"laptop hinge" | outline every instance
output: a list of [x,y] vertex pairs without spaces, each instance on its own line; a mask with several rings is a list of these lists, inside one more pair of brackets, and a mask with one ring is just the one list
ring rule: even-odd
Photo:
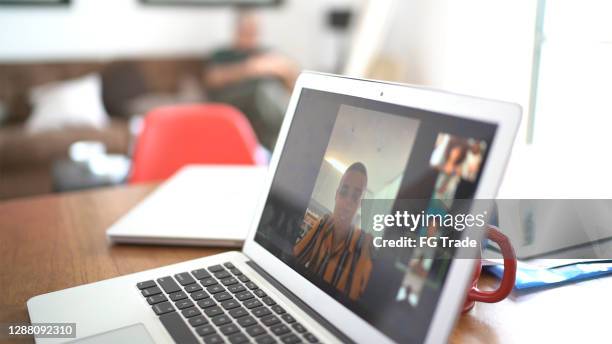
[[344,343],[356,343],[348,337],[317,312],[305,303],[298,297],[269,274],[261,267],[251,260],[250,260],[245,263],[255,270],[264,278],[286,297],[323,327]]

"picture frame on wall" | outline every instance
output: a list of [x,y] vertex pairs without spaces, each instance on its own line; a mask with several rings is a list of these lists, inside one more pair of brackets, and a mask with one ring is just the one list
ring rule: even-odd
[[251,7],[270,6],[275,6],[281,4],[283,0],[140,0],[141,3],[147,5],[181,6],[247,6]]
[[70,5],[71,0],[0,0],[0,6],[8,5],[9,6],[65,6]]

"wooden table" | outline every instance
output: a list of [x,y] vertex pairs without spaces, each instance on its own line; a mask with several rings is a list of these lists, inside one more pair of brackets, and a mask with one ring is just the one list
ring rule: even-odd
[[[152,246],[111,245],[106,241],[105,229],[154,189],[155,185],[141,185],[21,199],[0,203],[0,323],[27,322],[28,318],[25,304],[28,298],[40,294],[222,252],[225,249]],[[612,278],[604,278],[540,292],[527,296],[511,299],[495,304],[479,304],[468,314],[461,317],[450,339],[451,343],[522,343],[540,341],[552,343],[599,342],[612,344]],[[494,286],[495,280],[485,276],[480,287],[489,288]]]

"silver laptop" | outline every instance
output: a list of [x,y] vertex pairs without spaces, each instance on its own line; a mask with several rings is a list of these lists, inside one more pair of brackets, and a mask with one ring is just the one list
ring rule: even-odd
[[[161,185],[130,211],[122,217],[107,230],[107,238],[114,243],[158,244],[241,247],[247,235],[267,172],[267,167],[261,166],[193,165],[185,166]],[[241,209],[239,213],[234,212],[236,208]]]
[[[36,338],[39,343],[52,343],[74,340],[85,343],[119,342],[134,343],[327,343],[446,342],[461,308],[474,267],[473,260],[453,259],[451,264],[440,264],[436,259],[412,269],[409,249],[397,255],[373,245],[374,234],[360,224],[360,204],[363,199],[394,199],[442,196],[449,198],[493,198],[503,173],[520,118],[520,107],[511,104],[474,98],[403,85],[348,78],[307,72],[300,76],[295,87],[251,228],[241,252],[229,252],[33,297],[26,303],[32,323],[74,323],[76,328],[72,338]],[[459,141],[474,148],[471,156],[455,167],[459,180],[446,182],[444,188],[435,187],[450,146]],[[453,254],[460,255],[463,249],[459,248]]]

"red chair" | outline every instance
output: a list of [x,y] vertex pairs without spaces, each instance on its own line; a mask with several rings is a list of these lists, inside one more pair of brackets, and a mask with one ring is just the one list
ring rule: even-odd
[[188,164],[238,164],[251,165],[256,163],[256,152],[258,148],[258,142],[250,124],[244,115],[238,110],[228,105],[218,104],[171,106],[156,109],[147,114],[144,120],[144,124],[135,146],[129,183],[136,183],[163,180],[169,177],[182,167]]

